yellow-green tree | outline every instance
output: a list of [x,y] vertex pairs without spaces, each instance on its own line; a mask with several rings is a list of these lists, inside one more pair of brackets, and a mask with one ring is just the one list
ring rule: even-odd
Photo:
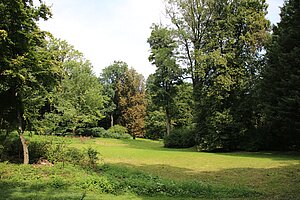
[[117,94],[119,98],[119,105],[121,113],[120,121],[122,125],[126,127],[133,138],[140,137],[144,136],[144,127],[145,125],[144,120],[146,112],[144,77],[136,72],[133,68],[125,71],[122,79],[118,81],[117,86]]

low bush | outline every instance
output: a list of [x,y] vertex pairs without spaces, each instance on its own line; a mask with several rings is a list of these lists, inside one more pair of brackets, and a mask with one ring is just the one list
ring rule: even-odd
[[[94,167],[99,159],[99,153],[95,150],[91,148],[86,149],[82,150],[75,148],[69,147],[67,143],[64,138],[56,137],[55,140],[44,138],[46,139],[40,140],[28,140],[28,147],[29,153],[30,163],[37,163],[41,160],[44,159],[54,164],[59,162],[66,163],[70,163],[76,165],[86,166],[90,167]],[[6,139],[5,145],[1,145],[1,150],[2,152],[0,157],[2,161],[8,161],[17,163],[21,163],[23,158],[23,154],[22,145],[18,137],[11,137]]]
[[183,127],[181,128],[173,129],[169,136],[165,137],[164,139],[164,143],[165,147],[172,148],[187,148],[192,147],[196,145],[195,136],[195,132],[193,128],[189,127]]
[[23,151],[21,142],[17,134],[18,133],[12,133],[4,137],[3,134],[0,141],[1,151],[0,157],[0,161],[5,161],[10,160],[11,162],[15,162],[17,163],[22,161],[22,153]]
[[128,132],[127,128],[119,125],[115,125],[107,130],[101,127],[89,128],[78,128],[76,131],[76,135],[83,136],[88,136],[105,138],[124,139],[128,139],[132,137],[128,134]]
[[128,132],[127,128],[119,125],[115,125],[113,126],[107,130],[107,134],[106,136],[107,138],[124,139],[130,139],[131,137],[128,133]]
[[115,125],[111,127],[107,130],[111,133],[126,134],[128,134],[128,132],[127,128],[120,125]]
[[92,128],[78,128],[75,133],[77,134],[75,135],[86,136],[101,137],[101,136],[106,134],[106,130],[104,128],[100,127],[96,127]]

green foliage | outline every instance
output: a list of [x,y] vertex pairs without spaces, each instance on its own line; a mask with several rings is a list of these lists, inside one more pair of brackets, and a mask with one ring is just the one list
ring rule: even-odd
[[88,159],[88,161],[89,165],[94,166],[95,166],[95,165],[99,159],[98,157],[98,153],[97,150],[95,150],[90,147],[87,149]]
[[75,130],[76,135],[83,136],[101,137],[102,136],[106,134],[106,130],[104,128],[100,127],[95,127],[93,128],[80,128],[76,129],[76,132]]
[[113,125],[115,126],[111,127],[108,129],[106,137],[109,138],[124,139],[128,139],[130,138],[130,134],[129,136],[127,128],[120,125]]
[[106,138],[124,139],[128,139],[132,137],[128,134],[128,132],[127,128],[120,125],[115,125],[107,130],[101,127],[89,128],[80,128],[76,129],[76,135],[83,136],[88,136]]
[[128,132],[127,128],[120,125],[114,125],[114,126],[108,129],[110,133],[116,133],[123,134],[127,134]]
[[86,190],[89,191],[93,191],[103,193],[115,193],[115,189],[111,182],[106,178],[108,177],[100,176],[93,176],[95,177],[90,177],[87,179],[82,183],[80,185],[81,188]]
[[125,71],[125,74],[123,76],[123,80],[117,83],[117,95],[119,98],[119,106],[121,113],[120,120],[120,124],[127,128],[128,132],[133,138],[140,137],[144,137],[144,120],[146,112],[145,92],[144,79],[143,75],[139,74],[132,68]]
[[[101,152],[107,164],[87,168],[82,166],[59,162],[52,166],[29,165],[25,166],[6,163],[0,163],[0,189],[2,193],[0,199],[80,199],[85,193],[86,199],[142,199],[190,199],[194,198],[207,199],[265,199],[276,196],[281,199],[296,199],[299,195],[299,181],[300,177],[298,172],[300,162],[298,154],[271,152],[249,153],[245,152],[229,153],[212,153],[196,152],[191,149],[166,149],[161,142],[141,139],[133,140],[118,140],[98,138],[83,142],[78,138],[64,138],[65,143],[86,151],[89,146]],[[63,138],[52,136],[34,136],[31,140],[38,141],[44,139],[58,142]]]
[[2,150],[0,158],[1,159],[0,161],[13,160],[17,162],[20,162],[21,158],[20,159],[21,148],[22,150],[22,145],[19,138],[18,137],[17,133],[15,132],[12,133],[7,135],[6,134],[2,132],[0,135],[1,138],[0,143],[1,147],[2,145]]
[[[111,165],[105,165],[97,170],[101,170],[101,174],[91,171],[87,171],[76,166],[66,166],[63,168],[60,166],[37,168],[31,166],[25,167],[25,166],[0,163],[0,172],[3,177],[0,185],[1,191],[5,191],[2,197],[9,199],[9,195],[16,196],[8,191],[14,191],[15,187],[19,188],[18,193],[22,193],[23,197],[34,199],[40,198],[44,196],[43,191],[51,191],[51,195],[47,192],[47,199],[59,199],[59,194],[65,194],[60,199],[74,199],[69,196],[70,192],[78,198],[84,194],[87,198],[97,196],[100,194],[105,194],[124,195],[129,192],[144,197],[170,197],[179,198],[177,197],[187,198],[192,197],[197,198],[201,197],[206,198],[237,198],[259,196],[254,191],[242,188],[224,188],[207,184],[197,181],[176,182],[171,180],[163,179],[140,171],[132,170],[128,168],[118,167]],[[11,173],[13,170],[19,173]],[[30,195],[36,195],[34,198]]]
[[149,78],[148,82],[148,86],[149,90],[148,92],[151,96],[152,100],[158,107],[162,107],[165,113],[166,119],[166,131],[165,136],[170,135],[171,125],[171,121],[175,108],[174,101],[177,91],[176,85],[181,84],[181,79],[182,71],[178,64],[177,66],[175,55],[175,50],[177,46],[171,30],[160,25],[153,25],[151,35],[147,41],[150,45],[151,49],[151,54],[149,57],[149,61],[156,66],[156,70],[154,74]]
[[103,69],[99,79],[104,88],[105,94],[109,97],[108,100],[105,105],[106,111],[105,110],[106,118],[109,118],[110,124],[105,126],[107,126],[108,127],[113,126],[115,122],[119,122],[120,121],[119,117],[121,116],[121,112],[119,102],[120,102],[119,97],[117,94],[118,93],[118,89],[117,85],[119,82],[123,82],[125,72],[128,71],[128,66],[125,62],[119,61],[115,61],[115,62],[104,69]]
[[194,107],[193,88],[191,83],[189,83],[183,82],[183,83],[177,86],[176,86],[178,91],[174,101],[175,101],[175,109],[173,118],[172,123],[175,127],[175,128],[182,127],[191,126],[193,123],[194,111],[195,107]]
[[182,127],[180,128],[176,128],[172,130],[170,135],[164,138],[164,143],[165,147],[172,148],[187,148],[192,147],[196,145],[196,139],[195,141],[196,136],[194,128],[188,127]]
[[58,162],[65,163],[70,163],[74,165],[79,165],[85,167],[94,167],[99,159],[98,155],[99,155],[98,151],[93,149],[90,147],[86,149],[82,150],[80,150],[76,148],[71,148],[67,146],[64,142],[61,142],[57,143],[49,143],[47,148],[46,150],[46,154],[42,157],[53,163],[60,163]]
[[39,132],[44,134],[49,133],[65,134],[66,132],[71,130],[73,133],[77,127],[91,127],[96,126],[98,121],[104,117],[104,107],[107,97],[104,95],[102,86],[92,71],[92,67],[90,62],[85,60],[81,53],[77,52],[74,47],[68,44],[65,41],[55,40],[51,41],[50,40],[49,49],[61,49],[57,52],[53,50],[55,54],[62,64],[65,76],[61,81],[61,86],[56,88],[52,93],[52,97],[47,109],[43,115],[43,120],[40,120]]
[[258,78],[260,67],[262,60],[261,52],[268,37],[268,29],[269,23],[265,17],[267,10],[267,5],[265,1],[253,0],[241,1],[237,0],[231,1],[209,1],[169,0],[167,3],[167,12],[176,28],[175,35],[180,45],[178,49],[182,59],[182,65],[187,67],[187,73],[191,77],[193,85],[193,92],[195,103],[195,121],[197,124],[197,137],[198,143],[202,149],[209,150],[217,149],[236,150],[239,145],[239,138],[249,129],[253,128],[257,124],[248,125],[254,122],[255,114],[245,106],[247,101],[251,109],[257,102],[247,100],[253,97],[254,87],[255,82]]
[[21,133],[26,128],[32,128],[34,122],[40,115],[39,111],[49,96],[49,94],[57,84],[61,76],[61,68],[53,59],[51,54],[47,50],[47,44],[45,39],[47,34],[39,29],[37,21],[41,19],[47,20],[51,15],[49,8],[42,2],[35,6],[32,1],[28,0],[21,1],[17,1],[1,1],[0,6],[0,28],[1,32],[0,47],[0,63],[1,67],[0,74],[0,109],[1,127],[10,128],[16,130],[18,125]]
[[155,111],[148,110],[147,115],[145,119],[145,128],[146,130],[145,137],[149,139],[155,139],[153,140],[162,139],[164,136],[166,131],[165,118],[165,114],[163,111],[159,110],[153,110]]
[[[98,151],[91,148],[90,147],[86,149],[82,150],[77,148],[69,147],[69,144],[62,138],[54,138],[56,139],[50,138],[45,138],[41,140],[32,139],[32,140],[28,139],[28,147],[30,155],[30,163],[38,163],[42,160],[46,160],[50,162],[55,164],[60,163],[70,163],[75,165],[79,165],[85,167],[93,167],[97,162],[100,159]],[[13,137],[11,135],[9,139],[8,137],[3,145],[4,149],[3,153],[1,156],[1,162],[6,160],[14,162],[20,162],[18,156],[21,150],[21,145],[17,136]],[[19,148],[16,146],[20,146]]]
[[[62,140],[57,142],[49,141],[45,141],[40,144],[38,144],[44,146],[46,142],[47,144],[48,142],[47,148],[45,151],[45,155],[43,155],[44,158],[53,163],[62,162],[65,160],[67,160],[69,159],[65,157],[65,154],[67,150],[67,144]],[[38,143],[37,140],[36,142]]]

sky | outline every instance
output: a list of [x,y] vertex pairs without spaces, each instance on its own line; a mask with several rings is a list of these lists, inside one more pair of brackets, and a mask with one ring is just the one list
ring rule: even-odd
[[[147,40],[151,33],[150,27],[154,23],[164,22],[164,7],[163,0],[69,0],[44,0],[48,6],[51,6],[53,17],[47,21],[41,21],[40,24],[41,29],[51,32],[57,38],[65,40],[72,45],[78,50],[83,53],[86,58],[91,61],[96,75],[99,76],[102,69],[110,65],[115,61],[124,61],[131,67],[135,68],[137,72],[142,74],[146,77],[155,71],[155,66],[151,65],[148,60],[150,49]],[[267,18],[274,24],[280,20],[279,13],[284,0],[266,0],[269,5]]]

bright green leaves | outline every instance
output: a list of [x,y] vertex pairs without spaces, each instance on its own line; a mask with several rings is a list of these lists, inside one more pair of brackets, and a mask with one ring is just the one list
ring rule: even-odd
[[42,126],[39,130],[45,133],[54,131],[54,132],[63,134],[68,130],[74,130],[80,127],[92,127],[97,125],[98,121],[104,118],[104,105],[106,101],[106,97],[104,94],[103,88],[98,79],[92,72],[92,66],[90,62],[85,60],[84,56],[64,41],[57,40],[53,39],[49,44],[49,48],[56,59],[62,67],[64,76],[60,81],[59,85],[51,94],[51,102],[48,102],[52,108],[49,112],[45,112],[44,121],[47,126]]

